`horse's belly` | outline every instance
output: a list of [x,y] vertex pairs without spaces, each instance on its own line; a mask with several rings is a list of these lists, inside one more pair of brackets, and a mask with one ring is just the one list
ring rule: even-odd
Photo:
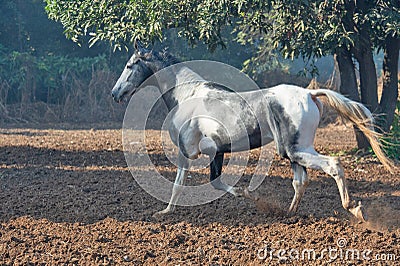
[[217,143],[218,151],[223,153],[230,152],[239,152],[257,148],[267,144],[274,140],[272,139],[274,138],[267,136],[262,136],[261,131],[258,129],[251,134],[243,136],[239,138],[232,138],[230,142],[222,143]]

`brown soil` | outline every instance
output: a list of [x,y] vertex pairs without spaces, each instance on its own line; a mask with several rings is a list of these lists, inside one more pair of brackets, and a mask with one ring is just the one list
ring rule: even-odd
[[[341,154],[350,192],[354,198],[363,202],[367,209],[370,221],[361,225],[354,221],[349,213],[342,209],[335,181],[320,172],[309,170],[311,180],[297,214],[291,217],[286,216],[285,211],[289,206],[293,194],[291,169],[288,161],[276,158],[263,185],[255,192],[260,199],[256,202],[227,195],[206,205],[191,207],[178,207],[175,213],[156,220],[152,214],[166,206],[144,192],[133,179],[126,165],[121,144],[121,130],[98,127],[82,129],[73,129],[54,127],[59,129],[7,128],[0,129],[0,265],[216,265],[272,265],[285,263],[295,265],[344,265],[394,265],[400,261],[400,178],[398,174],[390,174],[372,157],[358,158],[348,153],[355,147],[352,130],[341,125],[327,127],[318,131],[316,147],[319,152],[329,155]],[[156,131],[148,131],[151,141],[154,160],[169,178],[173,178],[176,168],[166,163],[156,136]],[[207,182],[207,171],[198,171],[192,175],[194,182]],[[252,160],[238,185],[244,186],[248,183],[253,164]],[[252,152],[252,158],[257,156],[257,150]]]

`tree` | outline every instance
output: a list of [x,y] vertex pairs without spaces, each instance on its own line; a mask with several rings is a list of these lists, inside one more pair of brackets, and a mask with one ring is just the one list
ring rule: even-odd
[[[263,38],[273,43],[275,48],[280,50],[287,57],[295,57],[302,56],[310,59],[327,55],[335,55],[341,76],[341,93],[354,100],[363,102],[369,109],[377,114],[383,113],[385,116],[378,116],[378,126],[384,131],[388,131],[392,123],[398,94],[398,72],[400,29],[400,1],[368,1],[335,0],[331,1],[294,1],[290,4],[285,1],[274,1],[272,10],[268,12],[268,16],[257,18],[257,13],[247,13],[244,17],[245,28],[253,28],[253,34],[249,34],[250,38],[262,34]],[[383,85],[383,92],[380,102],[378,101],[377,84],[377,72],[373,57],[373,52],[376,48],[384,50]],[[356,130],[357,141],[359,148],[367,148],[369,144],[360,132]],[[355,69],[354,58],[358,62],[360,77],[360,85],[358,89]],[[270,49],[261,46],[261,50]]]
[[178,34],[184,37],[193,43],[200,40],[208,44],[211,49],[215,49],[219,45],[224,45],[221,29],[224,25],[231,24],[231,20],[237,12],[235,12],[235,6],[228,1],[214,1],[210,0],[204,1],[174,0],[166,1],[162,0],[140,1],[112,0],[103,0],[91,1],[87,0],[71,1],[46,0],[46,9],[50,18],[60,21],[64,26],[66,36],[75,41],[80,41],[81,37],[87,35],[91,36],[90,43],[93,44],[100,40],[109,40],[117,49],[126,46],[137,38],[143,41],[152,41],[156,38],[160,39],[165,29],[174,28],[179,29]]
[[[46,9],[50,18],[61,22],[64,26],[66,35],[75,41],[80,41],[83,35],[91,35],[90,43],[93,44],[100,40],[108,40],[118,49],[139,38],[144,41],[151,41],[162,36],[166,29],[176,28],[178,33],[192,43],[199,41],[206,43],[211,50],[224,45],[227,40],[220,34],[225,25],[232,25],[241,32],[240,39],[249,42],[256,39],[263,43],[271,44],[285,56],[293,58],[301,56],[310,58],[336,54],[341,74],[341,92],[356,100],[360,100],[375,113],[385,112],[386,115],[379,120],[379,124],[385,131],[389,128],[393,117],[398,91],[397,68],[399,53],[400,23],[400,4],[398,0],[331,0],[271,0],[267,1],[259,0],[202,0],[169,0],[130,1],[124,0],[81,0],[77,1],[59,0],[45,0],[47,4]],[[383,49],[385,54],[384,67],[384,86],[381,102],[378,101],[376,68],[372,57],[374,49]],[[360,73],[360,87],[358,88],[355,72],[354,58],[358,61]],[[357,137],[359,148],[364,148],[369,144],[361,138]],[[261,45],[261,49],[271,49]]]

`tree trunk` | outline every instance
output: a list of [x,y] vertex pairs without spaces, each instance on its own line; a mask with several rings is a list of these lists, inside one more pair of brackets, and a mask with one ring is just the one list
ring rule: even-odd
[[350,52],[344,49],[339,49],[334,57],[337,62],[339,67],[340,79],[341,80],[339,89],[340,93],[349,98],[355,101],[360,102],[360,98],[358,90],[357,81],[355,71],[355,67],[353,63],[352,56]]
[[[341,94],[342,94],[354,101],[360,102],[360,98],[358,90],[357,80],[355,72],[355,68],[352,57],[350,51],[343,49],[338,49],[334,57],[338,64],[339,68],[341,84],[339,89]],[[354,126],[354,130],[356,138],[358,149],[365,149],[369,147],[369,143],[368,140],[362,132],[358,128]]]
[[[353,28],[358,30],[358,41],[354,46],[352,51],[359,64],[360,84],[360,88],[361,102],[364,104],[373,112],[377,111],[378,106],[377,80],[376,67],[373,58],[373,46],[371,40],[370,32],[371,28],[370,22],[368,20]],[[368,9],[368,2],[364,0],[360,0],[355,2],[356,4],[355,8],[362,14],[366,13]]]
[[[359,64],[360,84],[360,90],[361,102],[373,113],[377,112],[379,107],[378,103],[377,84],[377,79],[376,68],[375,63],[373,59],[373,53],[372,46],[367,26],[366,28],[360,28],[360,38],[357,46],[353,47],[352,51]],[[367,150],[370,146],[369,143],[364,143],[358,148]]]
[[360,55],[356,57],[359,63],[360,81],[360,86],[361,102],[367,106],[372,112],[376,112],[378,108],[377,80],[376,67],[373,58],[372,50],[370,47],[367,51],[363,51]]
[[383,87],[382,94],[380,102],[380,111],[384,114],[378,121],[380,128],[385,132],[389,132],[391,126],[393,122],[396,105],[398,97],[398,64],[399,60],[400,40],[390,36],[385,39],[384,55],[383,68],[383,73],[382,77],[383,81]]

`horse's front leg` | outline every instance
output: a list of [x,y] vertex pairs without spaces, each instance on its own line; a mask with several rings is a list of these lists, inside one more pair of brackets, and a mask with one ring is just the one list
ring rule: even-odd
[[155,213],[152,217],[158,217],[167,214],[172,213],[174,210],[177,202],[182,191],[182,187],[184,184],[188,174],[188,171],[190,167],[190,160],[185,157],[182,153],[183,152],[179,152],[178,157],[178,166],[177,173],[173,187],[172,193],[170,201],[168,205],[165,209]]

